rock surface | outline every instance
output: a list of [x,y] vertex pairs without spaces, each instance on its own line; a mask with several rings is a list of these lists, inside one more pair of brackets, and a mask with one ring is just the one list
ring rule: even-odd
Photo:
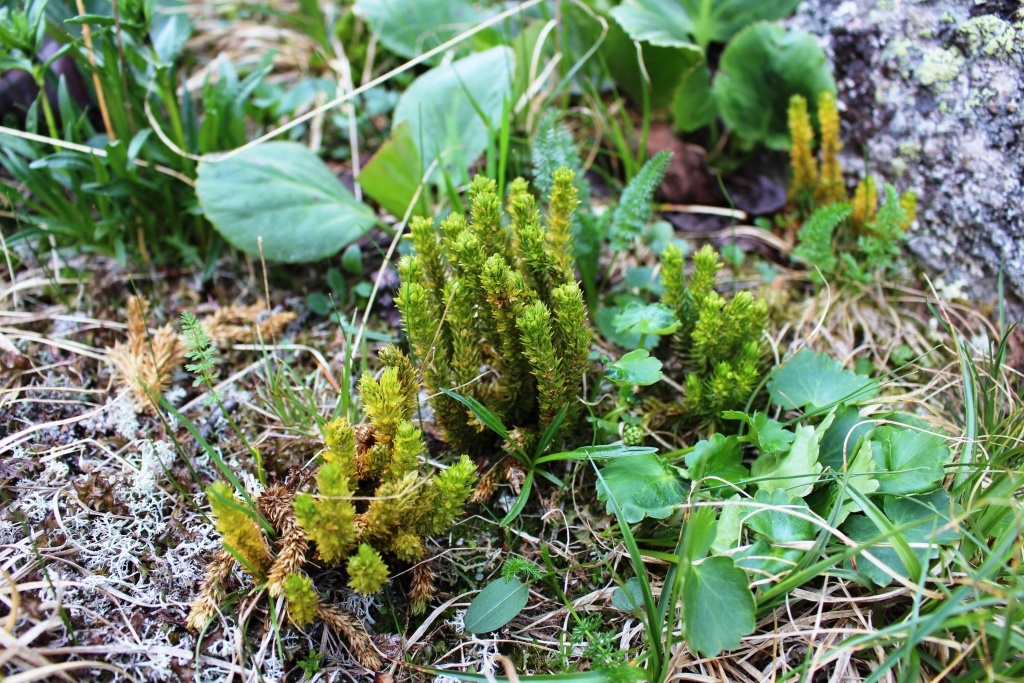
[[1016,311],[1024,300],[1024,50],[1024,8],[1013,0],[806,0],[789,24],[818,35],[834,63],[844,124],[845,168],[860,178],[866,160],[871,172],[902,189],[913,189],[919,196],[918,219],[907,246],[937,272],[949,295],[964,294],[979,302],[995,300],[997,275],[1002,264],[1008,297],[1016,299]]

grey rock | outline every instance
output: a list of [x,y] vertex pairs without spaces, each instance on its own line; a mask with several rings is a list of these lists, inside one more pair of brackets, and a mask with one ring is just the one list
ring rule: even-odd
[[865,158],[871,173],[903,190],[910,189],[919,195],[918,217],[907,246],[949,286],[980,302],[995,300],[997,275],[1002,265],[1007,294],[1018,313],[1024,300],[1024,86],[1024,8],[1013,0],[806,0],[788,24],[817,34],[835,66],[846,147],[843,167],[857,179],[865,173]]

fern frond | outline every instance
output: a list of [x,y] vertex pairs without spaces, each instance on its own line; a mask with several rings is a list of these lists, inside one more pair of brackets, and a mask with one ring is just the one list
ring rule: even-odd
[[625,187],[613,215],[610,231],[613,248],[619,250],[624,249],[636,238],[642,235],[652,214],[652,200],[669,166],[672,156],[671,152],[664,150],[647,161],[641,169]]
[[[822,276],[827,278],[835,272],[839,263],[833,241],[836,228],[851,215],[852,209],[847,203],[836,203],[819,208],[806,220],[798,232],[798,245],[792,252],[793,259],[807,265],[810,269],[809,276],[816,281],[821,281]],[[822,275],[813,269],[815,265]]]

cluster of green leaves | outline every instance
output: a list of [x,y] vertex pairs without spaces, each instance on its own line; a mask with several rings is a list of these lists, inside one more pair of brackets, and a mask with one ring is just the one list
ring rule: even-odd
[[715,291],[716,273],[721,266],[718,254],[708,245],[693,257],[693,271],[688,280],[685,275],[683,253],[674,245],[669,245],[662,255],[662,283],[665,289],[663,304],[673,311],[680,324],[673,341],[681,355],[686,369],[684,402],[687,409],[703,420],[716,420],[722,411],[745,405],[760,380],[766,345],[764,336],[767,324],[767,305],[747,291],[739,291],[727,300]]
[[[20,229],[8,242],[35,241],[44,233],[57,244],[116,255],[123,263],[132,255],[159,262],[172,258],[211,268],[223,246],[211,223],[229,243],[259,256],[258,236],[263,238],[265,256],[276,261],[308,260],[332,254],[371,227],[375,216],[352,196],[314,153],[302,146],[284,142],[262,145],[218,163],[211,155],[243,146],[252,134],[308,105],[319,85],[312,80],[287,90],[263,81],[271,69],[270,55],[243,76],[223,57],[213,66],[198,95],[180,94],[176,79],[184,60],[183,49],[194,28],[177,0],[132,1],[119,6],[120,22],[109,8],[77,17],[66,3],[35,0],[19,11],[5,8],[0,20],[0,62],[5,70],[25,70],[39,87],[39,94],[17,124],[23,130],[72,145],[66,147],[0,134],[0,165],[14,181],[0,181],[0,191],[12,207]],[[326,18],[314,4],[305,2],[295,14],[281,13],[323,39],[320,48],[334,54]],[[85,83],[90,103],[73,98],[67,78],[50,67],[58,57],[72,57],[80,73],[95,77]],[[44,58],[42,41],[48,31],[60,47]],[[95,66],[81,32],[86,23],[90,28]],[[45,94],[48,88],[56,93],[56,108]],[[199,163],[180,153],[206,156]]]
[[[713,3],[695,0],[627,0],[611,10],[611,15],[632,41],[640,43],[646,67],[656,60],[668,60],[684,66],[673,72],[651,72],[649,84],[637,77],[637,88],[649,87],[651,92],[641,94],[653,103],[671,103],[676,125],[688,132],[713,125],[719,115],[736,136],[748,143],[762,143],[773,149],[784,149],[789,143],[785,110],[792,94],[814,95],[825,89],[836,91],[830,65],[813,35],[772,23],[788,15],[800,1],[762,2],[758,0],[719,0]],[[708,59],[710,45],[725,45],[713,75]]]
[[[900,413],[879,413],[864,405],[880,391],[878,382],[843,369],[836,361],[804,349],[777,368],[769,378],[770,402],[795,417],[784,424],[762,412],[725,411],[724,419],[741,421],[744,430],[734,435],[715,434],[691,447],[664,457],[649,453],[612,460],[599,471],[599,495],[618,518],[629,547],[628,525],[643,524],[654,537],[680,538],[674,523],[659,534],[656,520],[668,519],[687,499],[692,506],[679,543],[697,543],[697,554],[673,559],[672,573],[682,586],[684,635],[692,648],[708,656],[738,645],[740,637],[752,631],[755,618],[803,581],[818,574],[819,552],[827,553],[832,567],[844,564],[849,577],[866,585],[884,586],[895,580],[920,582],[941,550],[962,536],[952,522],[958,506],[941,485],[951,455],[944,436],[913,416]],[[643,595],[647,575],[641,564],[634,562],[639,578],[621,588],[616,605],[628,611],[648,612],[648,622],[660,624],[665,607],[649,610]],[[827,531],[834,527],[861,544],[859,558]],[[757,579],[756,593],[747,585]],[[802,548],[817,543],[811,553]],[[667,560],[669,555],[648,551]],[[749,467],[745,453],[753,454]]]
[[[266,581],[271,596],[286,595],[292,620],[301,625],[312,621],[320,601],[309,578],[303,573],[309,544],[315,544],[319,561],[331,566],[345,560],[350,588],[366,595],[378,592],[388,580],[391,572],[383,559],[386,555],[411,564],[425,559],[424,535],[444,533],[461,513],[476,483],[476,465],[465,456],[436,475],[423,471],[419,461],[426,451],[422,432],[411,423],[419,389],[418,378],[408,358],[393,346],[384,346],[379,354],[385,368],[379,380],[365,372],[358,385],[369,424],[357,432],[345,418],[334,419],[323,426],[324,448],[319,455],[320,466],[315,473],[315,489],[297,494],[293,499],[294,523],[282,526],[281,550],[274,557],[269,553],[270,540],[226,482],[220,482],[207,489],[226,546],[257,578]],[[413,596],[412,611],[421,614],[430,596],[422,593]],[[283,513],[270,511],[268,515],[281,520]]]
[[[818,98],[821,150],[820,172],[812,149],[814,133],[806,99],[798,95],[791,97],[788,113],[788,123],[792,141],[790,152],[792,175],[788,194],[797,220],[802,221],[797,235],[798,243],[792,254],[794,260],[808,266],[810,278],[817,282],[839,276],[863,282],[882,277],[896,268],[901,243],[916,214],[916,197],[911,191],[898,196],[894,187],[886,183],[884,202],[878,207],[878,194],[874,178],[868,175],[858,185],[852,199],[848,200],[838,153],[842,146],[839,136],[839,116],[834,97],[826,90]],[[779,221],[784,222],[793,218],[780,216]]]
[[809,278],[818,282],[841,276],[861,282],[870,282],[897,268],[901,243],[906,239],[906,229],[912,219],[893,186],[885,184],[886,200],[866,223],[860,235],[851,220],[852,208],[848,203],[829,204],[815,209],[806,219],[797,233],[798,243],[792,254],[793,259],[809,268]]

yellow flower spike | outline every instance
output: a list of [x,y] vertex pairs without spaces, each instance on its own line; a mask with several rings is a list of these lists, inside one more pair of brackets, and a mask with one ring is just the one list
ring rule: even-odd
[[840,122],[834,94],[827,90],[820,93],[818,101],[818,115],[821,131],[821,173],[814,199],[819,206],[846,201],[847,197],[842,170],[838,155],[842,148],[840,136]]
[[790,100],[788,112],[788,122],[791,140],[790,156],[793,173],[788,193],[788,199],[792,201],[798,198],[800,194],[815,188],[818,180],[818,174],[817,165],[812,151],[813,141],[813,131],[807,105],[807,101],[802,95],[793,95]]
[[862,233],[865,227],[872,219],[877,211],[878,197],[875,179],[870,175],[862,179],[855,190],[854,197],[851,203],[852,211],[850,220],[858,234]]

